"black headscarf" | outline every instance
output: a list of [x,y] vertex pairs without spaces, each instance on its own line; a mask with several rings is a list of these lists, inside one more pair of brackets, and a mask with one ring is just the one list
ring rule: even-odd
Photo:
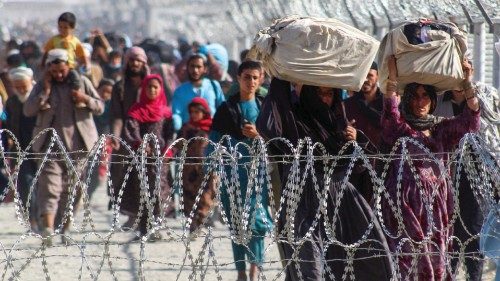
[[[437,95],[435,87],[430,85],[426,85],[415,83],[410,83],[405,87],[400,106],[400,110],[403,117],[411,127],[417,130],[421,131],[430,129],[442,121],[445,118],[432,115],[437,105]],[[426,92],[431,100],[431,104],[429,112],[425,117],[417,117],[413,115],[411,107],[411,101],[416,93],[418,87],[423,86]]]
[[[304,85],[298,98],[291,90],[290,82],[274,78],[273,79],[270,86],[269,93],[264,103],[260,114],[256,122],[257,128],[262,137],[269,139],[280,137],[286,138],[295,144],[301,139],[308,137],[314,142],[319,142],[323,144],[330,154],[337,154],[340,148],[346,143],[342,132],[345,127],[345,122],[343,118],[337,118],[336,110],[331,108],[321,100],[317,93],[318,87]],[[282,145],[276,148],[283,154],[288,153],[288,149]],[[334,98],[334,105],[339,103],[335,101],[336,98],[341,99],[335,95]]]
[[339,114],[336,105],[339,105],[340,99],[337,92],[334,93],[333,102],[333,106],[330,107],[322,101],[318,94],[318,87],[314,86],[304,85],[301,90],[298,104],[296,104],[295,113],[298,118],[300,115],[301,122],[306,132],[302,137],[310,136],[313,141],[323,143],[329,151],[331,153],[337,153],[345,142],[342,132],[345,126],[344,121]]

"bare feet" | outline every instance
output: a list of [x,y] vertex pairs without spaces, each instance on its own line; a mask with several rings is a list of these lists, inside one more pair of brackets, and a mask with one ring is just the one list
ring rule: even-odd
[[254,263],[251,263],[249,272],[250,280],[250,281],[254,281],[258,280],[259,270],[258,265]]
[[244,271],[238,271],[238,276],[237,281],[247,281],[247,279],[246,272]]

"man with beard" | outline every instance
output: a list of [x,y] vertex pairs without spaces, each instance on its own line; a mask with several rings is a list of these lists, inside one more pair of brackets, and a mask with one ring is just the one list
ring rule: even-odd
[[[19,148],[9,134],[7,144],[8,152],[19,153],[26,148],[32,139],[32,134],[36,121],[36,117],[28,117],[23,112],[23,105],[28,98],[35,83],[33,80],[33,71],[29,68],[20,66],[12,69],[7,73],[11,82],[14,95],[10,96],[6,102],[5,111],[7,119],[5,121],[4,128],[12,132],[12,133],[19,144]],[[17,186],[20,198],[24,208],[26,208],[29,199],[30,189],[36,170],[36,162],[32,159],[28,159],[23,161],[19,171]],[[30,201],[29,217],[31,225],[33,231],[37,231],[35,200]],[[31,198],[35,194],[32,192]],[[12,162],[13,166],[17,164]]]
[[[145,51],[139,47],[135,46],[130,48],[125,55],[124,77],[114,85],[112,93],[110,111],[111,125],[112,133],[117,137],[121,136],[124,121],[127,117],[128,110],[138,99],[138,93],[142,80],[149,72],[147,65],[147,57]],[[113,143],[113,149],[118,150],[120,146],[118,141],[114,140]]]
[[[377,64],[373,62],[360,91],[344,101],[344,118],[351,123],[357,130],[358,134],[358,143],[364,147],[367,154],[376,154],[381,148],[381,133],[382,129],[380,123],[383,106],[383,96],[378,86],[378,69]],[[353,171],[354,175],[351,177],[350,181],[358,190],[363,196],[368,203],[372,198],[372,186],[371,177],[366,169],[357,171]]]
[[378,69],[377,64],[373,62],[360,91],[353,94],[353,96],[344,101],[347,120],[355,120],[353,125],[357,130],[362,132],[371,143],[377,148],[379,149],[381,137],[380,133],[381,131],[380,120],[383,107],[383,96],[377,84],[378,82]]
[[[63,224],[63,234],[68,230],[73,216],[70,212],[75,212],[81,196],[81,186],[74,183],[76,176],[86,177],[82,171],[85,155],[84,151],[90,151],[98,139],[97,132],[92,116],[102,114],[104,107],[104,103],[86,77],[80,77],[81,87],[76,92],[73,88],[72,82],[69,76],[71,69],[68,62],[68,52],[64,49],[53,49],[48,52],[47,65],[47,72],[53,82],[49,97],[44,89],[44,83],[38,83],[33,89],[23,107],[23,113],[29,117],[37,116],[36,123],[32,133],[34,137],[48,128],[53,128],[50,132],[43,134],[36,138],[32,145],[33,153],[43,153],[49,150],[53,132],[57,133],[64,147],[54,146],[51,151],[56,153],[51,153],[43,164],[37,186],[37,201],[43,227],[42,235],[47,246],[52,245],[52,238],[55,228]],[[64,161],[60,161],[62,151],[67,152],[72,161],[76,164],[76,175]],[[50,102],[50,107],[44,110],[42,105]],[[78,107],[77,104],[85,104],[85,107]],[[67,241],[66,236],[63,236],[63,243]],[[73,209],[67,207],[73,202]]]
[[[141,47],[134,46],[127,50],[124,60],[124,72],[122,80],[116,83],[113,87],[110,109],[110,117],[111,133],[116,137],[122,137],[124,123],[128,117],[128,112],[131,106],[138,101],[139,90],[143,79],[149,73],[149,69],[147,65],[147,57],[145,52]],[[108,189],[113,192],[111,195],[110,208],[113,204],[117,204],[117,197],[124,180],[126,171],[129,164],[123,164],[131,161],[126,156],[129,154],[126,148],[121,146],[118,139],[112,139],[111,143],[113,150],[112,164],[110,169],[112,182],[112,188]],[[120,211],[124,214],[129,216],[129,222],[125,225],[130,226],[135,220],[135,213],[128,211],[137,203],[137,199],[127,190],[124,191],[120,205]]]
[[207,60],[205,56],[201,54],[194,54],[189,57],[187,61],[187,66],[189,81],[182,84],[175,90],[172,102],[174,128],[177,132],[182,126],[182,125],[189,121],[189,117],[188,106],[194,97],[200,97],[206,100],[208,103],[212,117],[215,113],[217,108],[225,101],[224,95],[220,85],[218,82],[204,77],[207,70]]

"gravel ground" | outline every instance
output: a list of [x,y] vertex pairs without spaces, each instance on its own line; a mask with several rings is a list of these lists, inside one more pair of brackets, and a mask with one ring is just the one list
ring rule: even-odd
[[[92,276],[99,274],[98,280],[114,280],[113,275],[118,280],[141,280],[139,272],[143,272],[145,280],[189,280],[190,275],[196,276],[196,280],[201,280],[201,274],[205,275],[205,280],[218,280],[213,258],[209,258],[209,251],[203,247],[206,235],[190,240],[182,238],[181,219],[170,219],[167,224],[173,232],[161,231],[162,239],[153,243],[149,242],[145,243],[143,269],[140,268],[141,250],[141,243],[133,240],[137,236],[132,232],[118,232],[113,234],[109,240],[109,251],[110,259],[104,259],[106,236],[110,234],[112,215],[107,209],[108,199],[104,189],[98,189],[91,204],[91,209],[95,232],[90,230],[90,226],[86,226],[85,231],[76,231],[74,227],[68,236],[72,239],[69,246],[62,244],[60,235],[53,238],[53,246],[45,250],[45,258],[48,274],[43,271],[42,242],[41,237],[21,237],[26,232],[16,218],[14,204],[10,203],[0,205],[0,264],[1,280],[9,280],[14,272],[18,272],[19,280],[42,280],[48,275],[51,280],[77,280],[81,274],[81,280],[93,280]],[[217,222],[212,232],[213,241],[212,248],[218,272],[223,280],[236,280],[236,272],[233,261],[230,241],[227,236],[229,232],[224,225]],[[274,280],[281,271],[278,252],[273,245],[266,256],[265,275],[267,280]],[[193,267],[191,263],[200,257],[203,267]],[[82,211],[76,218],[77,227],[81,229]],[[188,243],[193,259],[187,258]],[[6,266],[9,258],[11,262],[11,266]],[[192,268],[198,269],[195,273]]]
[[[112,216],[107,209],[107,197],[103,188],[97,190],[90,208],[92,215],[95,231],[89,231],[89,225],[85,231],[77,232],[74,227],[69,236],[73,240],[68,247],[62,244],[60,235],[53,238],[54,246],[45,250],[45,258],[42,254],[42,240],[38,237],[21,237],[25,231],[15,217],[15,209],[12,203],[0,204],[0,224],[3,228],[0,232],[0,268],[2,276],[0,280],[10,280],[15,272],[20,280],[41,280],[45,279],[56,280],[79,280],[91,280],[98,275],[98,280],[126,280],[141,280],[139,272],[143,272],[144,280],[190,280],[190,274],[193,280],[217,280],[217,271],[224,280],[237,280],[232,258],[231,243],[227,237],[228,231],[224,225],[217,223],[212,232],[213,241],[211,251],[215,257],[216,267],[213,258],[209,257],[210,251],[203,247],[206,238],[202,236],[193,240],[181,239],[182,232],[180,219],[170,219],[167,223],[173,232],[162,231],[162,240],[145,244],[142,270],[139,261],[141,257],[141,243],[133,240],[136,235],[131,232],[118,232],[111,235],[108,245],[110,259],[104,258],[106,236],[109,235]],[[277,247],[272,244],[267,253],[264,274],[267,280],[283,280]],[[493,280],[494,268],[493,264],[487,264],[483,280]],[[82,215],[80,211],[75,221],[81,229]],[[198,263],[201,267],[192,266],[192,261],[202,258]],[[191,249],[192,259],[187,258],[187,248]],[[45,262],[48,272],[43,272]],[[458,280],[465,280],[462,273]],[[270,239],[265,244],[269,245]]]

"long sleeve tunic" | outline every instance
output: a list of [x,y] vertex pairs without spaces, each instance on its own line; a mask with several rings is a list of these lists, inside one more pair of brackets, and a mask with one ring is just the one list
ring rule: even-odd
[[[389,250],[381,227],[368,204],[350,183],[342,184],[348,168],[344,161],[337,167],[328,184],[325,178],[322,161],[315,161],[313,169],[306,170],[304,163],[294,168],[290,162],[291,158],[284,157],[285,163],[278,164],[281,180],[281,208],[277,227],[281,239],[290,239],[285,243],[281,243],[286,260],[296,258],[304,262],[293,261],[286,269],[287,276],[285,280],[330,280],[330,275],[325,273],[324,259],[336,280],[340,280],[346,268],[347,255],[343,247],[327,243],[333,240],[348,244],[358,242],[371,224],[372,230],[368,234],[367,239],[356,252],[356,258],[353,262],[355,280],[389,280],[391,276],[391,261],[388,254]],[[318,98],[316,94],[303,92],[298,96],[293,95],[289,82],[274,78],[271,83],[270,90],[263,103],[256,125],[260,135],[267,140],[275,138],[285,138],[296,146],[300,140],[309,137],[313,143],[320,142],[325,146],[329,155],[336,155],[345,143],[335,112]],[[270,148],[275,155],[291,155],[291,149],[282,142],[274,142]],[[320,211],[320,200],[314,186],[327,190],[325,201],[328,213],[317,216]],[[325,220],[332,221],[336,221],[333,226],[335,234],[329,237],[326,235]],[[306,237],[308,241],[304,243],[298,253],[287,243],[299,241]],[[289,226],[293,231],[293,237],[286,237]],[[338,212],[334,215],[334,210],[339,201]],[[305,182],[301,185],[292,182]],[[320,223],[314,225],[315,220]],[[295,191],[295,186],[299,186]]]
[[[384,110],[381,121],[383,129],[383,141],[389,144],[395,144],[400,137],[410,137],[417,141],[432,152],[437,159],[437,163],[429,160],[429,155],[425,154],[422,148],[414,144],[406,143],[407,153],[412,154],[410,161],[399,157],[390,164],[385,181],[385,187],[392,204],[387,200],[382,200],[382,210],[384,223],[393,237],[387,238],[392,251],[395,252],[402,242],[401,254],[420,252],[416,270],[410,271],[413,255],[404,255],[399,257],[399,266],[403,280],[442,280],[446,269],[444,255],[451,248],[447,241],[452,232],[451,221],[453,213],[453,197],[451,189],[447,182],[443,162],[447,160],[444,152],[451,152],[466,132],[476,132],[479,128],[479,111],[475,112],[467,108],[462,114],[454,118],[444,120],[431,129],[431,135],[427,136],[422,132],[414,129],[401,117],[395,97],[384,100]],[[394,213],[391,207],[401,210],[400,221],[403,225],[405,231],[398,233],[398,215]],[[419,250],[414,242],[421,242],[428,237],[432,243],[425,243]],[[402,154],[401,144],[395,154]],[[409,239],[413,242],[402,243],[403,238]],[[412,250],[410,244],[417,248]],[[410,165],[413,165],[414,173]],[[431,256],[430,252],[436,253]]]
[[[141,144],[145,135],[151,133],[156,135],[160,148],[160,152],[163,152],[170,142],[173,134],[172,119],[165,119],[158,122],[148,123],[141,123],[134,119],[130,118],[126,120],[122,135],[124,140],[134,149],[137,149]],[[130,174],[124,190],[121,207],[121,211],[127,214],[137,214],[141,195],[140,187],[141,183],[137,169],[135,167]],[[153,195],[155,187],[154,185],[155,179],[159,176],[161,180],[160,185],[160,194],[154,194],[161,198],[165,199],[170,191],[167,179],[168,164],[164,163],[162,167],[156,167],[154,163],[150,161],[146,172],[148,180],[149,195]]]

